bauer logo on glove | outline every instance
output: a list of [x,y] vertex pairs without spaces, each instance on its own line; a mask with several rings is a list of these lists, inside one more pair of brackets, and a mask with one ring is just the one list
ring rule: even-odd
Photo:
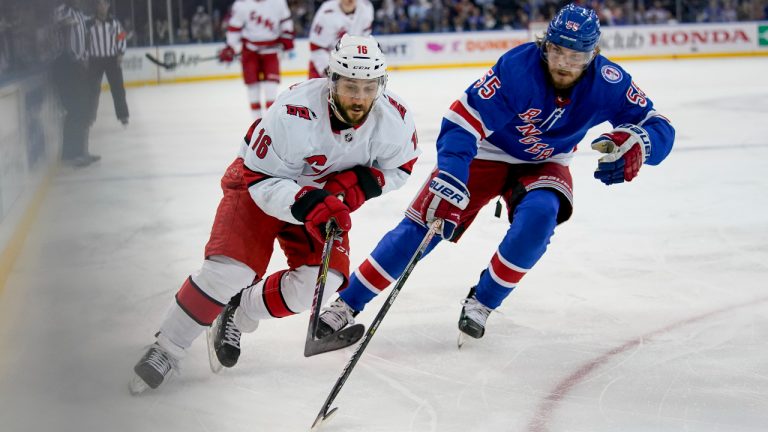
[[427,224],[431,224],[436,219],[442,219],[443,221],[441,229],[438,233],[446,240],[450,240],[459,224],[461,213],[467,206],[470,198],[469,193],[464,183],[454,176],[444,171],[438,171],[434,177],[430,180],[428,191],[429,195],[423,201],[419,210],[423,221]]
[[642,127],[631,124],[624,124],[616,127],[613,131],[603,134],[592,142],[591,147],[595,150],[607,154],[598,160],[598,167],[593,176],[607,185],[629,181],[636,177],[642,165],[650,155],[651,149],[651,143],[648,134]]
[[437,195],[438,195],[445,199],[455,206],[463,210],[467,205],[466,194],[456,188],[452,188],[448,182],[435,176],[430,183],[430,190]]

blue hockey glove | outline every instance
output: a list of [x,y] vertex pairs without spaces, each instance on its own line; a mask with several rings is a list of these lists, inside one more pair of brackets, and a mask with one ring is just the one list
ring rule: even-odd
[[422,203],[422,207],[420,210],[421,217],[427,224],[431,224],[435,219],[443,219],[442,229],[440,235],[447,240],[451,239],[455,230],[459,223],[462,210],[466,208],[469,202],[469,193],[464,183],[445,171],[439,171],[437,175],[431,179],[429,186],[430,195]]
[[643,164],[650,154],[651,148],[650,138],[647,133],[642,127],[631,124],[624,124],[616,127],[613,131],[603,134],[592,142],[591,147],[607,155],[600,158],[594,176],[607,185],[629,181],[636,177]]

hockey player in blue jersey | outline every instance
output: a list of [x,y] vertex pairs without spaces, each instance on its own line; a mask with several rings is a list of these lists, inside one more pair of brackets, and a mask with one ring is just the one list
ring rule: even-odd
[[615,128],[593,141],[591,147],[606,154],[600,158],[594,176],[607,185],[633,180],[643,165],[658,165],[672,150],[675,131],[667,119],[656,112],[652,102],[624,69],[599,54],[600,27],[595,11],[571,4],[558,11],[541,40],[516,47],[500,57],[497,63],[454,102],[443,119],[437,142],[437,168],[406,211],[406,217],[382,239],[372,253],[351,276],[350,284],[322,314],[318,336],[326,336],[348,325],[366,304],[401,275],[432,221],[442,219],[442,228],[427,249],[427,253],[442,240],[457,241],[473,221],[479,210],[499,195],[506,203],[510,225],[489,264],[464,301],[458,325],[462,333],[474,338],[483,337],[489,313],[498,307],[543,255],[557,225],[568,220],[572,212],[572,178],[568,167],[576,148],[589,128],[607,121]]

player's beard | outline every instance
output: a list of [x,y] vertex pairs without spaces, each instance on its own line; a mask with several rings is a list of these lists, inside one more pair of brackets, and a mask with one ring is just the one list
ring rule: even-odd
[[357,126],[363,123],[366,119],[372,107],[373,103],[367,108],[363,104],[355,103],[345,106],[341,104],[338,100],[334,101],[336,108],[336,113],[344,122],[353,126]]
[[550,78],[555,88],[561,90],[573,87],[583,73],[583,70],[564,69],[550,66],[549,71]]

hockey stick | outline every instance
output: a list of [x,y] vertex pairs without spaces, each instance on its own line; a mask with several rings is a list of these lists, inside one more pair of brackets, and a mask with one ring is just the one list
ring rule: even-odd
[[145,57],[150,61],[155,64],[168,70],[172,70],[176,67],[176,63],[166,63],[161,61],[150,54],[149,53],[145,53]]
[[364,332],[364,326],[360,324],[354,325],[321,339],[317,339],[316,335],[319,322],[320,310],[325,286],[329,269],[330,260],[333,244],[341,233],[333,221],[329,221],[325,228],[327,233],[322,254],[321,265],[316,283],[304,351],[305,358],[318,354],[347,347],[357,342],[362,336]]
[[356,364],[382,321],[417,263],[419,262],[427,248],[437,232],[442,227],[442,220],[437,218],[429,227],[429,229],[402,274],[397,281],[390,294],[374,319],[365,335],[348,362],[345,366],[340,377],[337,380],[323,406],[312,425],[311,430],[316,430],[324,424],[330,417],[334,415],[338,408],[329,409]]
[[[190,57],[188,60],[182,53],[180,61],[175,61],[175,56],[173,57],[174,61],[172,62],[164,62],[155,57],[148,53],[145,53],[145,57],[151,62],[155,64],[168,70],[172,70],[181,65],[190,65],[213,60],[218,60],[219,56],[217,55],[205,57]],[[238,53],[235,58],[239,57]]]

